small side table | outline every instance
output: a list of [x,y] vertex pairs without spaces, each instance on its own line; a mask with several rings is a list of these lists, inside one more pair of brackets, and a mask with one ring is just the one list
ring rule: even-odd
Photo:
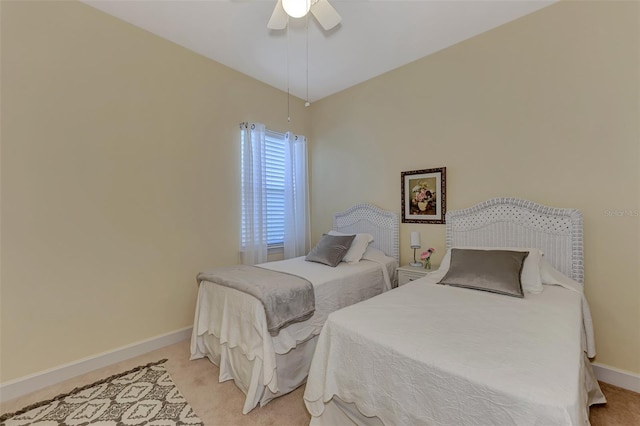
[[[398,268],[397,267],[398,285],[399,286],[403,285],[409,282],[423,277],[427,274],[433,271],[435,269],[426,269],[420,266],[415,266],[405,265]],[[437,269],[437,266],[434,268]]]

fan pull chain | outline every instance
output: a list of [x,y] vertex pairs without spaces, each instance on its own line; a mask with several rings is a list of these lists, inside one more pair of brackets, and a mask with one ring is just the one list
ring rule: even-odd
[[309,14],[307,14],[306,17],[306,98],[305,107],[309,107],[310,106],[309,97]]
[[[287,59],[287,121],[290,122],[290,66],[290,51],[289,53],[290,47],[290,34],[288,22],[287,22],[287,26],[286,30],[287,34],[287,55],[286,53]],[[290,19],[287,17],[287,21]]]

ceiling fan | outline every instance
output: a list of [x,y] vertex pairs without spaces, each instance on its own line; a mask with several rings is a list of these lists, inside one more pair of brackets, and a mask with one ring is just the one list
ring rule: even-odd
[[278,0],[267,26],[271,30],[281,30],[286,28],[289,16],[295,18],[304,17],[310,11],[324,29],[326,31],[330,30],[340,23],[341,17],[333,7],[327,0]]

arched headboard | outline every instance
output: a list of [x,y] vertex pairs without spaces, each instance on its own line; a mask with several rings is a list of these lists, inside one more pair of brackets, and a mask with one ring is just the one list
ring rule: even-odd
[[584,283],[583,242],[583,217],[581,211],[574,209],[549,207],[530,201],[514,198],[495,198],[466,209],[450,211],[446,213],[446,248],[472,246],[538,248],[544,252],[544,257],[557,269],[579,283]]
[[382,251],[387,255],[394,258],[399,264],[399,217],[397,213],[383,210],[371,204],[365,203],[361,203],[353,206],[345,211],[334,214],[333,225],[333,230],[345,233],[368,233],[374,236],[374,241],[370,245]]

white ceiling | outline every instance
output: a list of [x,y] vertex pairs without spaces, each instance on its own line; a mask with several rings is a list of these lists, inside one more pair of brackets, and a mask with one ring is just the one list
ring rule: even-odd
[[307,18],[290,19],[288,31],[270,31],[266,26],[276,2],[271,0],[82,0],[87,4],[268,84],[298,97],[313,102],[532,12],[552,4],[555,0],[344,0],[329,0],[342,18],[341,24],[326,33],[310,14],[307,33]]

